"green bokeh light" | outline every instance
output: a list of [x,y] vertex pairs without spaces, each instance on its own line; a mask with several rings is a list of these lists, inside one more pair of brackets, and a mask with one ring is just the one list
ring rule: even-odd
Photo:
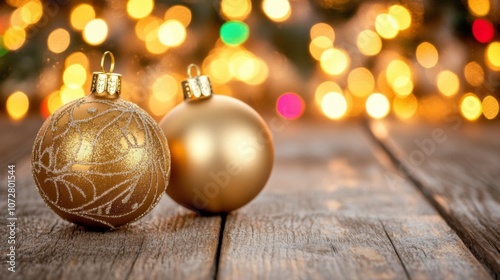
[[0,57],[1,57],[8,53],[8,50],[5,48],[3,40],[3,36],[1,34],[0,37]]
[[220,36],[222,40],[226,45],[237,46],[243,43],[248,39],[249,35],[249,29],[248,25],[243,22],[239,21],[228,21],[221,26],[220,32]]

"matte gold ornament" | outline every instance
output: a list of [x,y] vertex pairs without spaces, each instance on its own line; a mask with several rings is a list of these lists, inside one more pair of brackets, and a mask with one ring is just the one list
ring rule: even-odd
[[[119,97],[121,89],[121,75],[112,73],[114,66],[114,58],[111,52],[104,52],[101,62],[102,72],[94,72],[91,90],[93,94],[67,104],[58,110],[45,121],[37,135],[32,154],[32,172],[38,190],[46,204],[63,219],[88,228],[103,229],[113,229],[137,220],[154,208],[167,186],[170,172],[170,155],[167,142],[163,133],[152,118],[138,106]],[[103,66],[106,54],[110,54],[111,60],[110,72],[105,72]]]
[[[228,212],[241,207],[251,201],[262,189],[266,183],[272,170],[274,154],[272,136],[266,124],[256,111],[246,104],[234,98],[220,95],[212,95],[212,90],[210,82],[207,76],[200,76],[200,69],[193,64],[188,67],[188,79],[182,83],[185,101],[176,107],[166,115],[160,123],[161,128],[167,137],[172,155],[172,173],[167,194],[178,203],[201,214],[212,214]],[[195,78],[190,74],[193,68],[197,70]]]

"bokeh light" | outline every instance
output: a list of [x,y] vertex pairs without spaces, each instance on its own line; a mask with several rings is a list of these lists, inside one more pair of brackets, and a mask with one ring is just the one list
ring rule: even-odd
[[393,101],[393,108],[395,115],[401,119],[408,119],[412,117],[416,114],[418,107],[418,102],[416,97],[412,94],[403,97],[399,96],[395,96],[394,100]]
[[347,68],[349,66],[350,62],[349,58],[346,52],[340,49],[333,48],[327,50],[323,52],[320,59],[320,63],[323,70],[327,73],[331,75],[339,75],[343,73]]
[[20,27],[16,26],[12,26],[5,31],[3,39],[3,44],[7,50],[16,50],[23,46],[24,43],[26,39],[26,33],[24,29]]
[[322,99],[321,104],[321,108],[324,115],[331,119],[336,120],[343,118],[347,114],[348,106],[347,101],[343,94],[336,92],[327,92]]
[[67,104],[77,99],[85,97],[85,94],[83,89],[82,88],[72,84],[73,85],[66,86],[68,85],[64,85],[61,87],[60,96],[62,103],[63,104]]
[[173,19],[178,21],[183,25],[186,27],[189,25],[192,19],[192,14],[190,9],[184,6],[180,5],[175,5],[171,7],[165,12],[164,20],[169,20]]
[[419,44],[416,50],[416,58],[419,64],[424,67],[426,68],[430,68],[434,67],[437,63],[439,57],[438,52],[434,45],[428,42],[421,42],[423,43]]
[[489,120],[493,119],[498,115],[499,111],[499,105],[498,101],[494,96],[488,95],[483,99],[482,104],[483,115]]
[[412,75],[411,70],[408,64],[404,61],[400,59],[393,59],[388,65],[385,73],[387,82],[392,89],[395,93],[401,96],[407,96],[412,92],[413,88]]
[[464,76],[466,80],[471,86],[475,86],[476,87],[482,85],[482,84],[484,80],[484,72],[481,66],[475,61],[470,61],[464,68]]
[[86,69],[88,69],[89,65],[89,62],[87,57],[84,53],[80,52],[74,52],[67,57],[65,61],[65,66],[67,69],[70,65],[75,64],[79,64],[85,68]]
[[285,93],[280,96],[277,101],[276,106],[277,110],[281,116],[287,119],[293,120],[298,118],[304,113],[305,109],[305,104],[304,100],[300,96],[295,93]]
[[460,82],[457,75],[454,73],[448,70],[444,70],[444,71],[439,72],[436,79],[436,83],[439,90],[443,95],[448,96],[452,96],[458,93],[460,86]]
[[489,13],[490,9],[490,4],[489,0],[468,0],[468,5],[471,12],[473,14],[480,17],[485,16]]
[[389,101],[386,96],[380,93],[372,93],[367,99],[365,104],[366,110],[366,111],[370,117],[377,119],[381,119],[385,117],[389,114],[390,110],[390,105]]
[[91,5],[87,4],[80,4],[73,9],[70,16],[70,20],[71,26],[75,29],[80,31],[84,29],[87,23],[91,20],[95,19],[95,11],[93,7]]
[[470,121],[474,121],[476,120],[481,116],[482,112],[482,106],[481,102],[477,96],[475,94],[471,93],[466,93],[461,99],[460,104],[460,108],[462,116],[466,119]]
[[500,42],[493,42],[488,45],[488,46],[485,53],[486,57],[486,61],[489,67],[493,70],[499,70],[500,68]]
[[313,40],[318,37],[322,37],[322,36],[327,38],[333,43],[335,39],[335,33],[333,27],[328,24],[323,22],[320,22],[313,25],[310,30],[310,36],[311,40]]
[[62,28],[58,28],[51,32],[48,37],[47,42],[48,49],[54,53],[60,53],[65,51],[68,47],[70,43],[70,36],[69,32]]
[[220,38],[225,44],[233,46],[237,46],[244,43],[248,39],[249,35],[249,27],[244,22],[238,21],[228,21],[221,26],[220,31]]
[[486,43],[490,42],[493,38],[495,33],[495,30],[493,24],[489,21],[485,19],[475,19],[472,26],[472,33],[474,37],[478,42],[482,43]]
[[281,22],[285,21],[290,17],[292,12],[290,4],[288,0],[263,0],[262,4],[262,8],[267,17],[276,22]]
[[158,38],[160,42],[166,46],[171,47],[176,47],[181,45],[185,41],[186,37],[186,30],[183,24],[177,20],[166,20],[158,29]]
[[42,4],[39,0],[31,0],[22,6],[20,12],[23,21],[27,23],[28,24],[34,24],[38,22],[42,17],[43,13],[43,9]]
[[375,28],[378,34],[383,38],[387,39],[391,39],[395,38],[398,34],[399,32],[399,28],[397,20],[392,16],[393,15],[382,13],[384,14],[381,14],[376,17]]
[[6,109],[9,116],[12,120],[17,121],[23,119],[26,115],[28,111],[29,107],[29,101],[28,96],[24,93],[20,91],[17,91],[13,93],[7,98],[6,105]]
[[83,86],[86,80],[86,71],[84,67],[82,65],[78,64],[73,64],[66,68],[64,72],[63,77],[64,84],[71,87],[72,86],[80,87]]
[[354,69],[349,73],[348,78],[348,88],[351,93],[358,97],[366,97],[373,92],[375,85],[375,80],[371,72],[367,69],[363,67],[358,68]]
[[135,19],[139,19],[143,18],[147,16],[153,11],[154,5],[154,1],[152,0],[129,0],[127,3],[127,12],[129,16]]
[[323,98],[327,93],[331,92],[335,92],[342,93],[342,90],[340,86],[336,83],[332,81],[325,81],[318,85],[315,91],[315,101],[317,106],[321,107],[322,102]]
[[174,99],[179,91],[178,81],[172,75],[166,74],[156,78],[152,86],[152,93],[158,101],[164,103],[173,99]]
[[367,56],[372,56],[376,55],[381,51],[382,47],[382,41],[379,36],[378,34],[371,30],[364,30],[358,34],[356,44],[361,53]]
[[388,13],[392,18],[396,20],[398,29],[401,30],[405,30],[410,27],[412,20],[412,18],[410,12],[404,7],[400,5],[392,5],[389,9]]
[[223,16],[228,19],[233,20],[243,20],[247,18],[250,13],[252,9],[252,5],[250,0],[222,0],[221,3],[220,9]]
[[309,51],[312,57],[319,61],[320,61],[321,57],[321,56],[325,50],[332,49],[333,47],[333,41],[329,38],[325,36],[319,36],[314,38],[311,42],[309,46]]
[[83,34],[84,39],[88,44],[93,45],[98,45],[102,43],[106,40],[108,33],[108,26],[106,22],[104,20],[100,19],[93,19],[87,23],[84,29]]

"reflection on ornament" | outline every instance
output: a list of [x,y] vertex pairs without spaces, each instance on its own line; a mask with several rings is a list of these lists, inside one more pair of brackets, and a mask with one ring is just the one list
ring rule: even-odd
[[[200,76],[198,66],[190,65],[188,71],[189,79],[183,83],[185,101],[176,107],[164,117],[160,124],[167,137],[172,154],[172,173],[167,194],[181,205],[202,214],[212,214],[228,212],[241,207],[249,202],[262,190],[270,175],[273,163],[274,152],[271,134],[264,120],[250,107],[241,101],[227,96],[213,95],[211,85],[207,76]],[[191,67],[197,70],[197,76],[192,77],[190,73]]]
[[102,71],[94,73],[92,95],[74,101],[62,107],[47,119],[42,126],[35,140],[32,157],[32,172],[38,190],[46,204],[57,214],[70,222],[90,228],[103,229],[112,229],[126,224],[138,219],[150,211],[158,202],[167,185],[170,172],[170,155],[165,137],[153,119],[137,105],[119,98],[121,79],[121,75]]

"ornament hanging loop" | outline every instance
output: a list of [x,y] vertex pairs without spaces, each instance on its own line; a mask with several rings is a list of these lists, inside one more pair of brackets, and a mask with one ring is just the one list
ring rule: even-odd
[[192,70],[193,68],[196,69],[196,77],[199,77],[201,74],[200,68],[195,64],[190,64],[187,68],[188,79],[189,78],[195,78],[190,74],[192,74]]
[[[102,72],[93,72],[92,78],[91,91],[96,97],[104,98],[113,99],[117,98],[121,91],[122,75],[117,73],[112,73],[114,69],[115,63],[115,59],[113,53],[109,51],[105,51],[102,56],[100,65]],[[104,68],[105,61],[108,53],[110,57],[110,64],[109,71],[106,71]]]
[[[184,98],[187,101],[193,101],[200,100],[211,97],[212,93],[212,86],[209,79],[207,75],[202,75],[199,67],[195,64],[190,64],[187,68],[188,79],[182,82],[182,86],[183,90]],[[192,75],[194,68],[196,71],[196,76]]]
[[[101,67],[102,72],[107,73],[109,73],[113,72],[115,64],[115,59],[113,53],[109,51],[105,51],[102,56],[100,65]],[[109,54],[110,58],[110,67],[108,72],[106,70],[105,72],[104,65],[105,59],[107,54]],[[199,72],[199,69],[198,70]]]

